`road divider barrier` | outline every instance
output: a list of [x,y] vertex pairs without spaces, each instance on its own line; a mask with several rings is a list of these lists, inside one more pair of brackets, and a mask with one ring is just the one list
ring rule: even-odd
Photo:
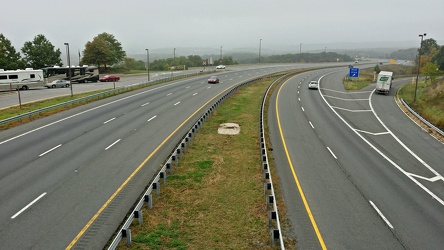
[[444,136],[444,132],[425,119],[417,113],[401,98],[401,101],[404,106],[415,116],[419,119],[429,127],[434,130],[442,136]]
[[[141,199],[135,204],[134,208],[117,232],[107,249],[114,250],[125,237],[127,246],[130,246],[132,239],[130,226],[136,218],[139,224],[143,224],[143,219],[142,208],[145,203],[149,210],[153,208],[153,190],[159,197],[161,188],[160,183],[167,184],[167,172],[173,175],[174,166],[178,166],[179,162],[182,158],[196,133],[202,128],[204,122],[223,101],[234,93],[240,88],[247,85],[263,79],[263,76],[240,83],[229,90],[210,106],[206,112],[197,119],[197,120],[185,134],[182,138],[153,179],[150,182]],[[268,213],[271,243],[274,248],[277,245],[275,240],[279,240],[280,249],[285,249],[281,232],[279,218],[271,176],[268,167],[269,166],[263,127],[264,108],[267,96],[272,86],[287,74],[281,74],[279,79],[275,80],[268,88],[262,100],[260,115],[260,132],[260,153],[262,161],[261,166],[264,176],[264,185],[266,200],[266,208]],[[148,82],[107,91],[59,104],[0,121],[0,125],[15,121],[19,121],[25,117],[30,117],[55,108],[66,106],[99,98],[104,96],[128,91],[138,86],[152,84],[154,82]],[[170,77],[168,81],[175,80]]]

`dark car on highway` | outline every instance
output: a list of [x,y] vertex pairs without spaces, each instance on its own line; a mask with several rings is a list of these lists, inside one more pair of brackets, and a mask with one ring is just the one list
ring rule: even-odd
[[212,76],[208,79],[208,83],[219,83],[219,78],[216,76]]
[[116,75],[107,75],[103,76],[101,79],[100,77],[100,82],[108,82],[119,81],[120,79],[120,77]]

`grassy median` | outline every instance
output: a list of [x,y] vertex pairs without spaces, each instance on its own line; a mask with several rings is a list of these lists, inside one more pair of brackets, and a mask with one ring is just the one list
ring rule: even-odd
[[[167,177],[167,185],[162,187],[160,196],[153,195],[153,208],[149,209],[144,205],[143,212],[144,223],[140,225],[135,221],[132,226],[132,247],[126,247],[124,239],[119,245],[119,249],[273,249],[271,246],[265,198],[263,188],[261,165],[259,150],[259,115],[262,96],[274,78],[263,80],[245,87],[238,91],[215,110],[211,117],[207,119],[202,128],[195,136],[184,157],[174,169],[174,173]],[[236,123],[240,125],[241,130],[239,135],[222,135],[217,132],[219,125],[226,122]]]

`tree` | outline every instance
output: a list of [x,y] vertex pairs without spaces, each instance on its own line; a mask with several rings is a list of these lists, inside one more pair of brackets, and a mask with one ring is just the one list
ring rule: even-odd
[[20,53],[16,51],[14,47],[11,44],[10,40],[6,38],[3,34],[0,33],[0,69],[8,70],[12,70],[21,68],[24,66],[22,61],[21,60]]
[[374,72],[375,70],[376,74],[379,74],[381,70],[380,69],[378,64],[377,63],[375,67],[374,68]]
[[105,64],[105,68],[106,68],[106,64],[112,60],[112,53],[105,41],[104,41],[100,39],[95,39],[91,42],[87,42],[85,46],[85,50],[83,52],[82,64],[91,64],[96,65],[99,67],[103,64]]
[[434,83],[437,77],[443,73],[442,71],[439,71],[438,66],[436,63],[428,62],[426,63],[425,63],[421,70],[422,75],[424,75],[430,78],[432,84]]
[[146,62],[144,62],[141,60],[137,60],[134,58],[125,57],[123,61],[123,62],[120,63],[119,66],[126,70],[146,70]]
[[426,55],[433,56],[433,53],[435,53],[438,51],[439,47],[439,46],[435,40],[431,38],[424,40],[422,42],[421,54],[424,55]]
[[44,35],[40,34],[34,38],[33,42],[29,41],[25,42],[25,43],[21,50],[24,56],[23,60],[26,65],[36,69],[44,68],[45,66],[62,65],[61,54],[60,49],[55,49],[51,42],[48,41]]
[[440,47],[438,51],[433,58],[433,61],[437,64],[439,69],[442,70],[444,70],[444,46],[440,46]]
[[[93,57],[101,56],[99,68],[103,64],[106,71],[107,65],[111,65],[116,64],[122,61],[127,54],[122,49],[121,43],[115,39],[114,35],[104,32],[93,38],[93,41],[88,43],[93,44],[96,50],[87,50],[85,45],[84,56],[81,62],[87,64],[91,63],[95,64],[98,60]],[[98,55],[90,54],[89,53],[94,52],[98,53]],[[105,51],[108,55],[102,55]]]

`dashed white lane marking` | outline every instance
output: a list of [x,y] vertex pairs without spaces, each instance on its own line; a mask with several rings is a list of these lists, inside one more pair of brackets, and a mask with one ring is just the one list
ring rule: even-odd
[[50,149],[39,155],[39,157],[40,157],[56,149],[61,146],[63,145],[61,144],[58,145]]
[[45,192],[40,195],[40,196],[33,200],[33,201],[23,208],[18,212],[11,217],[11,219],[14,219],[27,209],[35,203],[44,196],[46,195],[46,192]]

